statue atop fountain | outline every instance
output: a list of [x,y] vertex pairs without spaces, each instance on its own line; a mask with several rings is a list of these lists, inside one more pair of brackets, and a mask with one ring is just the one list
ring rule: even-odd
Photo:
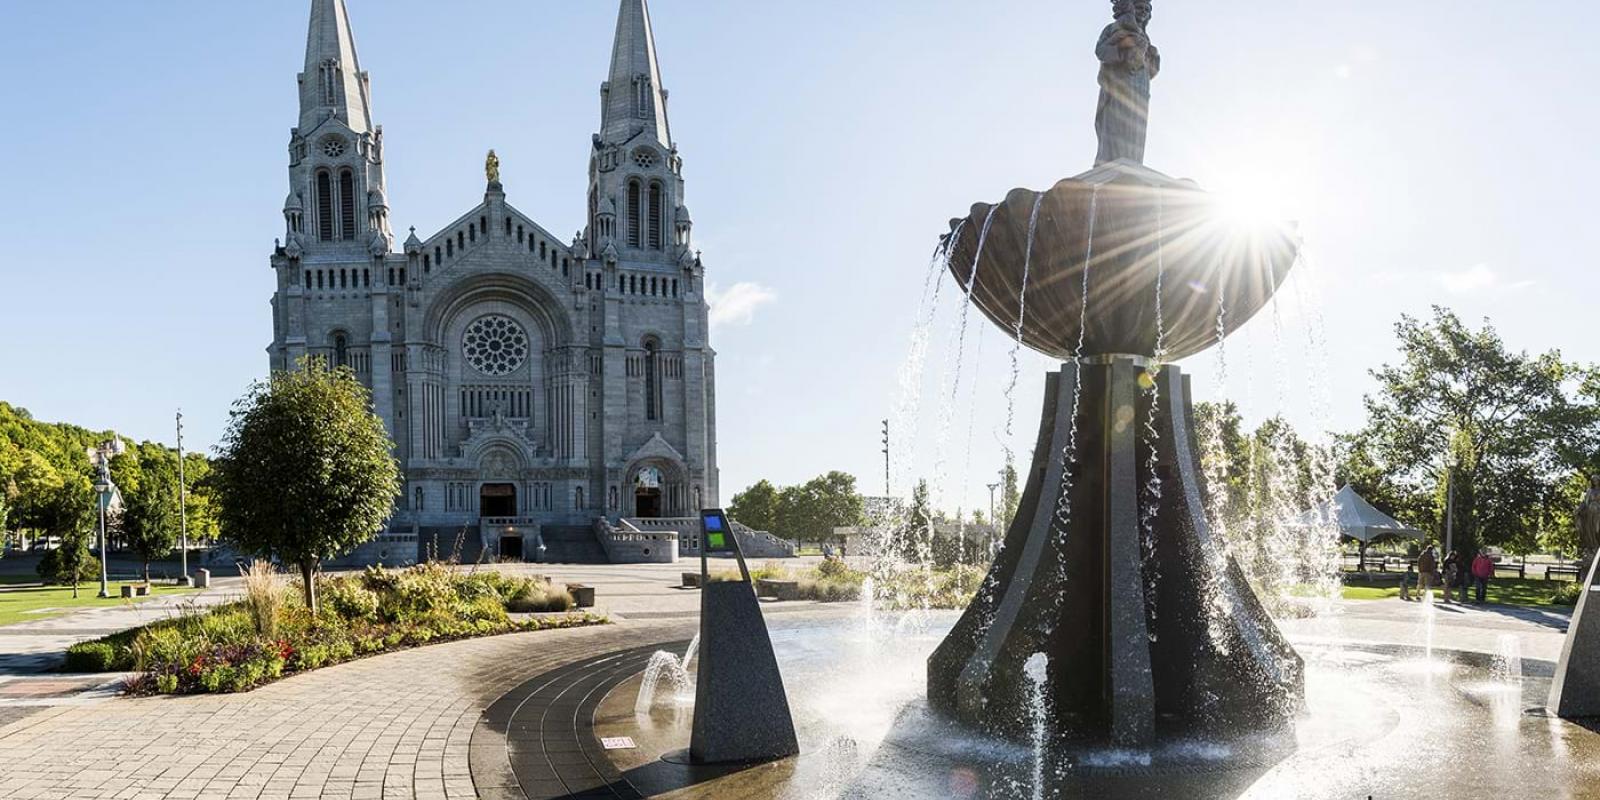
[[1095,51],[1102,64],[1099,75],[1100,94],[1095,121],[1095,127],[1099,143],[1096,166],[1124,158],[1143,164],[1145,150],[1151,83],[1160,70],[1160,54],[1150,42],[1146,30],[1152,15],[1152,6],[1150,0],[1113,0],[1114,22],[1103,30]]
[[[1144,31],[1151,12],[1146,0],[1118,0],[1118,20],[1100,38],[1102,96],[1097,121],[1099,148],[1094,168],[1042,192],[1015,189],[999,204],[976,204],[942,241],[942,253],[971,303],[1017,341],[1067,363],[1047,378],[1040,430],[1021,503],[1003,547],[973,602],[927,663],[929,704],[962,724],[1023,742],[1032,736],[1032,697],[1043,688],[1053,741],[1147,747],[1165,737],[1281,731],[1303,703],[1303,663],[1262,607],[1208,520],[1188,378],[1172,363],[1216,344],[1265,306],[1296,260],[1299,244],[1293,225],[1266,221],[1243,224],[1191,181],[1175,179],[1142,165],[1149,82],[1160,62]],[[1043,654],[1046,666],[1043,683],[1030,680],[1024,668]]]

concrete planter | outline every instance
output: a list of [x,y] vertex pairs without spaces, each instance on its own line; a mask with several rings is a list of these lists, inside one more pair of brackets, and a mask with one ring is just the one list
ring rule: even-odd
[[799,599],[798,582],[789,580],[758,579],[757,584],[757,595],[782,601],[794,601]]
[[566,588],[573,598],[577,608],[592,608],[595,604],[595,591],[593,587],[581,584],[567,584]]

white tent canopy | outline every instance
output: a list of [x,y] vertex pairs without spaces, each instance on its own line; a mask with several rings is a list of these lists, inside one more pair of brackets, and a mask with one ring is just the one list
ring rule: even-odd
[[1347,485],[1338,492],[1332,500],[1300,515],[1298,522],[1306,526],[1333,524],[1338,526],[1341,537],[1356,541],[1365,546],[1379,540],[1408,538],[1421,541],[1426,537],[1422,531],[1406,526],[1378,510]]

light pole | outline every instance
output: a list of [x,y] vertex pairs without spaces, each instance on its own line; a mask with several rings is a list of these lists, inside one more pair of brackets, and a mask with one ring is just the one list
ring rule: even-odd
[[994,493],[1001,485],[999,482],[986,485],[989,491],[989,522],[992,528],[996,528],[998,524],[995,516],[995,500]]
[[186,488],[183,444],[182,439],[182,414],[180,409],[176,416],[176,430],[178,457],[180,515],[181,586],[193,586],[193,580],[187,567],[187,555],[188,547],[186,525]]
[[111,480],[106,452],[102,451],[99,455],[96,479],[93,485],[98,497],[100,517],[99,528],[99,550],[101,570],[99,598],[109,598],[107,537],[106,524],[106,513],[111,491],[114,486]]
[[890,454],[890,443],[889,420],[885,418],[882,422],[882,443],[883,447],[882,452],[884,456],[885,464],[885,498],[892,496],[891,483]]

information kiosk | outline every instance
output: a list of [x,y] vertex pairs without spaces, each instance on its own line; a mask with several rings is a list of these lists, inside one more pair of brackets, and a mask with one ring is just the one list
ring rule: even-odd
[[[798,755],[799,749],[787,698],[770,639],[743,555],[726,514],[720,509],[702,510],[701,585],[701,621],[695,710],[690,750],[691,761],[704,764],[754,763]],[[734,555],[739,567],[740,580],[710,582],[708,559],[714,555]]]

